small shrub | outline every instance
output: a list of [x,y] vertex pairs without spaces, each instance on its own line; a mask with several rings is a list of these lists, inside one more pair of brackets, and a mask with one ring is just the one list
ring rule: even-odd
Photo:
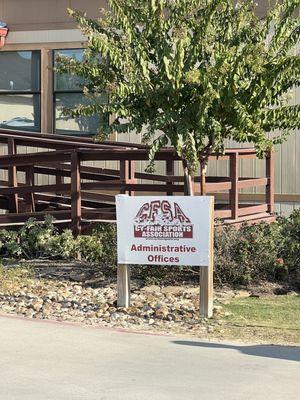
[[90,236],[80,236],[76,239],[75,244],[76,251],[81,254],[81,258],[89,262],[95,262],[99,263],[103,262],[103,257],[102,259],[103,253],[103,245],[100,238],[94,235]]
[[42,257],[52,257],[53,246],[51,245],[54,238],[57,234],[57,231],[53,223],[53,218],[50,216],[46,216],[44,221],[40,222],[35,220],[34,218],[30,218],[22,228],[20,229],[19,234],[20,245],[22,250],[22,254],[27,258]]
[[288,218],[280,217],[278,219],[278,223],[281,227],[281,233],[283,240],[283,244],[281,252],[281,257],[282,257],[290,272],[295,272],[300,270],[300,209],[296,209]]
[[102,263],[110,267],[116,267],[117,261],[117,238],[116,225],[109,223],[104,223],[97,225],[95,229],[93,230],[92,235],[99,239],[102,245]]
[[74,259],[79,252],[85,261],[107,263],[111,265],[116,265],[116,230],[114,226],[110,224],[101,224],[96,228],[91,236],[79,236],[75,240],[69,228],[60,233],[55,226],[52,216],[46,216],[44,221],[38,221],[32,218],[28,220],[18,232],[4,230],[0,230],[0,256],[14,258],[25,258],[29,259],[36,258]]
[[[239,229],[223,224],[215,229],[215,281],[217,285],[230,284],[228,285],[242,284],[246,285],[261,280],[288,280],[300,289],[300,210],[296,210],[290,217],[279,217],[275,223],[270,224],[244,225]],[[101,264],[108,269],[109,274],[115,274],[117,262],[117,244],[116,225],[108,223],[98,224],[90,236],[80,236],[74,240],[71,230],[65,230],[60,233],[54,225],[52,217],[47,217],[41,222],[31,219],[17,232],[0,230],[0,256],[5,257],[17,258],[24,257],[29,259],[40,257],[62,259],[74,259],[79,252],[84,260]],[[132,266],[132,276],[148,284],[157,284],[161,283],[176,284],[180,281],[198,283],[199,269],[187,267],[151,266]]]
[[281,280],[279,281],[287,280],[289,273],[288,266],[285,264],[283,259],[282,258],[278,258],[274,263],[274,276],[276,280]]
[[46,251],[49,255],[49,251],[52,258],[72,259],[76,257],[77,245],[72,233],[70,229],[67,229],[60,233],[56,232],[50,240]]
[[31,217],[18,232],[0,230],[0,254],[2,257],[21,258],[27,258],[27,259],[43,257],[44,258],[57,258],[70,259],[75,257],[76,251],[76,244],[70,230],[66,230],[60,233],[54,225],[52,216],[46,216],[44,221],[37,221]]
[[227,283],[232,284],[242,284],[246,285],[262,279],[274,279],[276,261],[283,245],[283,241],[280,224],[276,223],[271,224],[261,223],[256,225],[244,225],[239,229],[228,226],[222,226],[216,229],[215,236],[215,279],[221,284]]
[[0,255],[3,257],[13,258],[17,258],[22,254],[22,250],[21,246],[19,242],[18,233],[13,231],[1,230],[0,231]]

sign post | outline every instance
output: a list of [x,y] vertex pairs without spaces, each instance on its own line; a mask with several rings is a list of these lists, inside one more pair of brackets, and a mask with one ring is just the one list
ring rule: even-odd
[[125,264],[118,264],[117,271],[117,306],[120,307],[128,308],[130,305],[130,266]]
[[200,268],[199,276],[200,292],[200,302],[199,307],[201,316],[209,318],[213,315],[213,281],[214,259],[214,199],[210,196],[210,220],[209,245],[209,249],[210,257],[209,255],[208,266]]
[[118,298],[117,302],[119,307],[130,307],[130,264],[150,265],[191,266],[198,266],[200,270],[200,316],[208,317],[212,316],[213,300],[213,219],[214,201],[212,196],[140,196],[132,197],[125,195],[116,195],[118,254]]

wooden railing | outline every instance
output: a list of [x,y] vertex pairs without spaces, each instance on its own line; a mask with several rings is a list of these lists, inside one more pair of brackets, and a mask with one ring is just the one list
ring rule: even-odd
[[68,149],[73,149],[82,147],[87,148],[96,149],[103,148],[101,149],[120,148],[135,148],[144,149],[148,146],[140,144],[134,144],[126,142],[107,141],[97,142],[93,139],[88,137],[80,137],[63,135],[39,133],[24,131],[19,131],[3,129],[0,129],[0,143],[7,144],[10,139],[12,139],[16,148],[19,146],[34,147],[57,150]]
[[[123,143],[105,143],[97,144],[88,139],[71,138],[55,135],[40,135],[38,143],[36,134],[5,132],[0,132],[0,142],[7,143],[8,155],[0,156],[0,170],[8,171],[7,178],[0,181],[0,208],[9,212],[0,216],[0,226],[17,226],[23,223],[31,216],[43,220],[45,213],[52,214],[58,224],[71,227],[75,235],[87,229],[96,221],[115,221],[114,195],[118,193],[126,193],[130,195],[147,194],[181,195],[185,192],[183,175],[175,175],[176,165],[181,161],[171,148],[162,149],[155,158],[164,165],[164,173],[151,174],[140,171],[137,167],[140,161],[148,161],[148,147]],[[251,177],[239,177],[239,166],[240,160],[256,158],[255,149],[227,149],[224,155],[217,159],[229,161],[229,176],[225,177],[207,176],[204,190],[206,194],[228,193],[228,204],[215,204],[215,217],[229,223],[239,223],[246,221],[270,220],[274,211],[274,160],[272,152],[268,153],[266,160],[266,176],[257,178]],[[246,188],[261,187],[265,187],[265,202],[261,204],[239,204],[239,191]],[[38,147],[54,150],[25,154],[18,154],[18,146]],[[103,168],[97,165],[104,161],[118,161],[116,168]],[[55,182],[38,185],[37,177],[42,175]],[[196,175],[194,182],[196,194],[200,192],[200,177]],[[94,166],[84,165],[89,161],[95,161]],[[212,155],[209,160],[216,159]]]

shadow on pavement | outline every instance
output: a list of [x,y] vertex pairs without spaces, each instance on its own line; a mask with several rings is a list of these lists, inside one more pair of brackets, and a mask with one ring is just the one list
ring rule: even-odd
[[196,341],[177,340],[172,342],[172,343],[180,345],[199,347],[203,348],[224,349],[236,350],[244,354],[252,356],[263,357],[278,359],[288,360],[293,361],[300,361],[300,347],[292,346],[268,345],[249,345],[251,346],[243,345],[234,345],[219,343],[200,342]]

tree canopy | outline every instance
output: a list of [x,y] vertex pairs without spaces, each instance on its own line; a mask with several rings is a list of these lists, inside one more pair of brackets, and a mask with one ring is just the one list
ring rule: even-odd
[[[97,21],[76,10],[69,10],[70,15],[75,19],[88,40],[83,61],[60,59],[59,71],[80,75],[85,79],[84,91],[91,99],[88,105],[80,105],[70,112],[75,116],[102,113],[116,116],[113,123],[102,126],[99,135],[106,137],[113,132],[137,131],[143,133],[143,142],[152,144],[149,157],[151,167],[156,153],[163,146],[173,146],[191,175],[199,162],[205,164],[210,153],[222,154],[227,139],[253,143],[259,156],[284,139],[291,130],[300,127],[300,105],[290,104],[288,99],[291,89],[300,82],[299,36],[300,32],[299,8],[300,0],[286,0],[271,7],[264,17],[257,16],[255,3],[251,0],[108,0],[108,10],[101,10]],[[109,95],[109,102],[105,104],[97,100],[104,91]],[[280,135],[271,135],[277,128],[281,131]]]

